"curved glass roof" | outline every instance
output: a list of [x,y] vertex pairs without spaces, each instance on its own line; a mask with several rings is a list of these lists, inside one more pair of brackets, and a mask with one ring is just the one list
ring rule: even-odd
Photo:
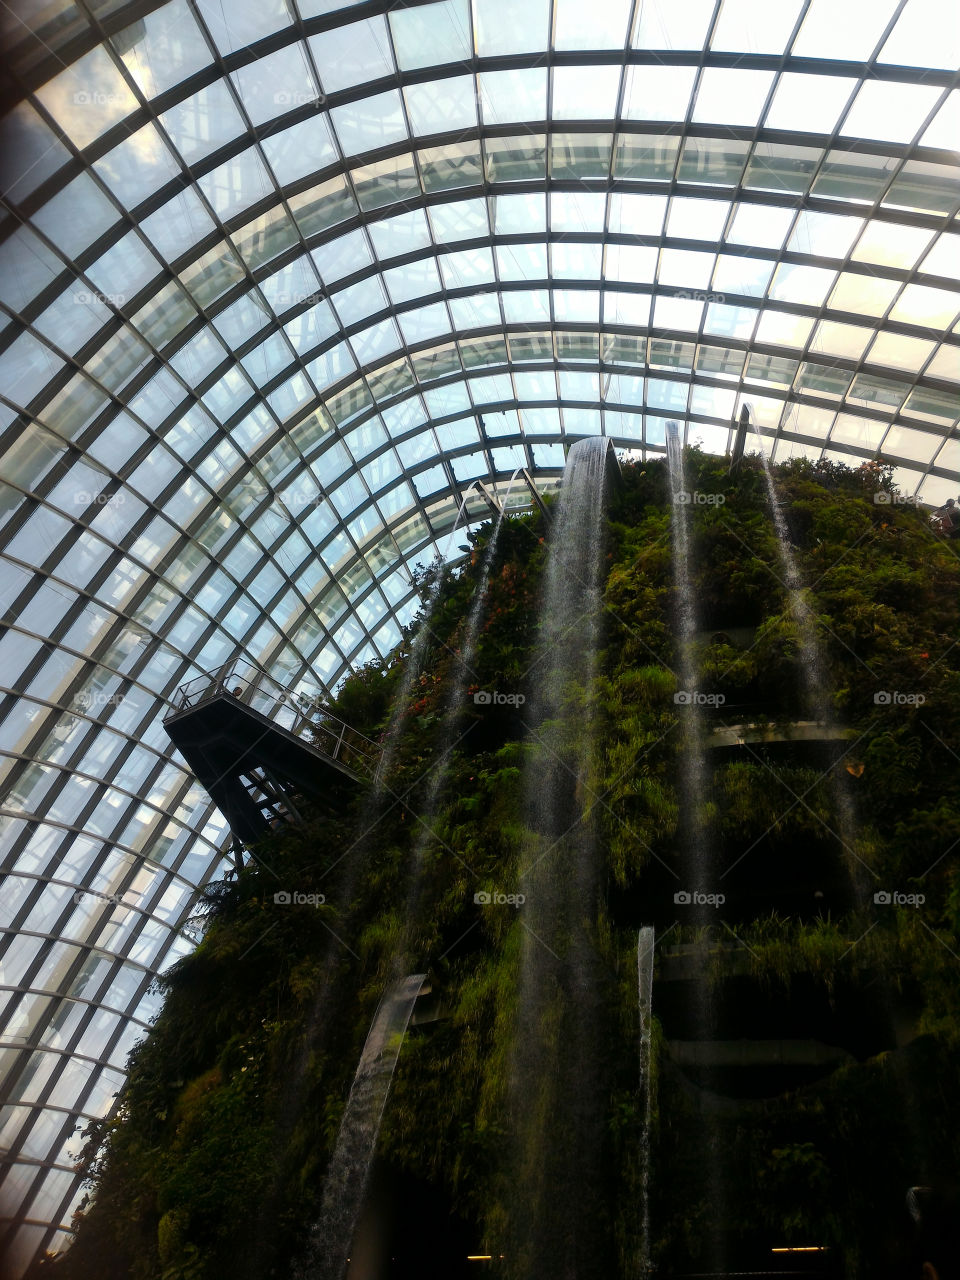
[[[243,655],[295,690],[330,690],[350,667],[390,651],[418,604],[410,570],[448,550],[457,509],[476,478],[501,488],[520,465],[542,486],[556,482],[567,441],[601,432],[638,458],[661,454],[669,419],[710,452],[724,453],[745,403],[774,457],[886,458],[904,492],[939,505],[960,479],[960,170],[960,28],[950,0],[447,0],[397,5],[312,0],[172,0],[168,4],[40,0],[2,8],[7,56],[0,218],[0,593],[7,628],[0,638],[3,912],[0,946],[0,1142],[10,1152],[0,1198],[13,1265],[62,1242],[77,1196],[74,1129],[111,1107],[127,1052],[156,1008],[149,979],[192,945],[183,927],[197,886],[221,873],[228,833],[160,726],[172,690],[201,671]],[[483,498],[472,495],[466,518],[484,519]]]

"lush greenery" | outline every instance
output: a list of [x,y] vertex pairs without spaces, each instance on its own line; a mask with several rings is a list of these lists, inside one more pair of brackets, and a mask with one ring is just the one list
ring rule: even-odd
[[[823,656],[834,717],[853,733],[828,763],[798,745],[711,753],[702,822],[727,878],[728,905],[714,928],[688,926],[672,900],[682,862],[683,804],[676,784],[685,740],[678,703],[670,508],[665,464],[627,465],[609,511],[602,660],[594,688],[578,692],[600,710],[602,749],[590,785],[598,806],[606,889],[596,935],[616,1000],[608,1022],[607,1187],[618,1274],[634,1274],[638,1255],[639,1142],[643,1105],[637,1089],[636,928],[655,923],[664,1007],[659,1025],[652,1181],[655,1260],[664,1275],[702,1260],[721,1215],[730,1242],[823,1243],[842,1251],[848,1276],[879,1275],[895,1252],[888,1236],[906,1187],[928,1175],[960,1175],[955,1138],[960,1120],[960,843],[960,571],[953,547],[932,537],[922,513],[898,501],[888,473],[795,462],[776,469],[776,483]],[[93,1193],[74,1248],[52,1270],[67,1279],[204,1280],[288,1275],[302,1250],[364,1036],[398,950],[427,968],[443,1015],[407,1034],[380,1139],[384,1163],[438,1190],[451,1213],[473,1226],[477,1245],[498,1254],[515,1208],[506,1166],[508,1081],[522,926],[512,905],[476,908],[477,891],[516,892],[524,840],[523,772],[531,746],[515,708],[474,705],[476,689],[530,694],[537,678],[539,588],[551,530],[537,513],[503,523],[454,751],[442,756],[459,653],[491,528],[470,535],[462,568],[423,579],[423,593],[437,595],[422,647],[409,634],[389,663],[371,663],[343,684],[334,710],[362,733],[398,743],[385,798],[360,793],[336,820],[324,815],[265,840],[243,871],[205,894],[206,934],[197,950],[160,981],[167,1000],[150,1037],[133,1053],[128,1085],[115,1118],[93,1128],[85,1152]],[[695,656],[701,689],[725,699],[724,719],[766,723],[805,717],[802,636],[787,593],[762,470],[748,461],[736,474],[693,450],[686,458],[688,488],[714,499],[691,507],[691,570],[703,632]],[[669,1004],[670,946],[705,954],[704,986],[727,994],[734,1026],[757,992],[802,1010],[822,999],[842,1017],[867,991],[887,993],[897,1026],[841,1067],[774,1094],[717,1103],[722,1079],[684,1074],[672,1060]],[[838,794],[855,814],[853,845],[841,850],[836,836]],[[325,894],[323,906],[276,905],[276,890]],[[875,890],[923,894],[923,905],[873,905]],[[717,1166],[726,1174],[723,1204],[717,1205]]]

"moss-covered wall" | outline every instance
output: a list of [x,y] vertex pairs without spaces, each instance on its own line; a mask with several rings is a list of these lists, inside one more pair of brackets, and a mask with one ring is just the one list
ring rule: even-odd
[[[86,1147],[92,1194],[74,1249],[52,1269],[67,1280],[245,1280],[290,1274],[315,1211],[351,1077],[408,913],[412,849],[421,847],[422,877],[413,931],[403,939],[441,995],[443,1018],[408,1033],[381,1132],[382,1161],[440,1190],[451,1211],[475,1225],[477,1247],[498,1255],[519,1212],[508,1176],[507,1087],[522,925],[513,906],[476,906],[477,891],[516,892],[523,830],[522,773],[531,744],[516,709],[477,706],[468,695],[478,688],[524,693],[535,678],[538,594],[550,527],[537,513],[504,524],[490,575],[486,613],[458,740],[425,839],[421,811],[440,742],[444,704],[490,526],[471,536],[471,558],[442,581],[422,667],[402,715],[396,767],[382,803],[358,793],[351,810],[270,837],[236,878],[205,895],[210,921],[199,949],[162,979],[167,1001],[150,1037],[136,1050],[117,1117],[95,1128]],[[843,893],[833,788],[809,752],[753,750],[713,756],[703,817],[721,865],[750,849],[757,884],[731,879],[730,912],[717,918],[709,981],[722,987],[729,971],[790,1003],[802,982],[823,989],[827,1001],[869,990],[895,993],[907,1011],[913,1043],[880,1051],[792,1092],[706,1117],[703,1098],[671,1061],[659,1026],[652,1182],[654,1258],[663,1276],[701,1258],[720,1212],[733,1249],[769,1239],[832,1245],[850,1277],[884,1274],[905,1187],[935,1172],[958,1176],[960,976],[960,661],[957,556],[931,535],[921,512],[893,500],[888,478],[795,462],[777,470],[777,483],[826,662],[835,716],[856,733],[838,766],[855,815],[855,855],[878,888],[925,894],[922,907],[877,907]],[[619,1276],[637,1274],[641,1101],[637,1091],[636,928],[654,922],[668,946],[702,937],[674,907],[669,869],[680,865],[679,751],[670,525],[665,464],[628,465],[609,512],[602,661],[595,689],[579,691],[601,710],[602,744],[594,771],[606,889],[594,936],[612,991],[603,1055],[612,1063],[605,1100],[606,1203]],[[690,488],[725,499],[691,507],[693,578],[703,631],[755,627],[752,644],[707,636],[696,651],[701,688],[774,719],[803,713],[800,636],[787,599],[761,471],[748,461],[735,476],[694,450],[686,458]],[[410,645],[389,663],[368,665],[342,687],[337,713],[373,738],[386,728]],[[705,1132],[721,1152],[728,1190],[719,1212],[706,1175]],[[322,907],[276,905],[278,888],[325,894]],[[776,894],[809,889],[808,906],[784,913]],[[814,897],[819,877],[835,865],[836,896]],[[923,696],[923,703],[876,699],[883,691]]]

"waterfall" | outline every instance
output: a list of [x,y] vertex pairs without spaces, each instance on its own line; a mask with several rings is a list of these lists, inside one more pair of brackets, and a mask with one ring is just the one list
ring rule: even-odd
[[639,930],[637,951],[640,1079],[643,1113],[640,1155],[641,1189],[641,1231],[640,1280],[646,1280],[651,1271],[649,1199],[650,1149],[650,1134],[653,1104],[651,1071],[652,1063],[652,996],[654,961],[655,931],[652,926],[644,926]]
[[432,827],[437,811],[437,805],[453,751],[457,743],[465,707],[466,688],[473,674],[480,626],[484,613],[490,574],[505,516],[506,497],[484,551],[478,582],[465,623],[459,651],[455,658],[453,673],[444,701],[439,741],[425,790],[417,805],[418,812],[414,816],[420,826],[413,853],[413,866],[405,915],[405,930],[408,941],[416,925],[419,904],[423,856],[432,836]]
[[710,854],[702,817],[707,785],[702,715],[697,697],[697,678],[694,657],[694,643],[698,625],[695,598],[690,575],[690,532],[689,528],[690,496],[685,487],[684,463],[676,424],[670,422],[667,426],[667,449],[671,495],[671,530],[673,573],[676,606],[679,689],[674,699],[681,708],[685,734],[685,744],[681,760],[680,799],[685,819],[682,874],[692,882],[680,886],[683,890],[706,892],[715,869]]
[[[431,621],[438,599],[443,580],[443,574],[441,569],[436,574],[428,592],[423,611],[417,626],[394,699],[391,715],[384,736],[384,745],[375,785],[375,797],[379,798],[386,786],[386,780],[393,768],[401,735],[400,730],[415,682],[420,675],[431,631]],[[457,520],[465,505],[465,499],[458,513]]]
[[[717,872],[715,850],[703,817],[710,783],[706,762],[703,721],[698,696],[694,647],[697,628],[697,613],[690,569],[691,542],[689,513],[692,507],[692,495],[686,488],[685,466],[676,423],[669,423],[666,430],[671,502],[671,538],[679,661],[677,674],[680,687],[674,698],[682,711],[685,733],[679,773],[681,891],[705,894],[713,888],[712,881]],[[726,1217],[726,1182],[718,1129],[713,1118],[702,1112],[704,1142],[703,1157],[705,1180],[714,1214],[713,1230],[702,1244],[712,1272],[721,1273],[725,1268],[725,1250],[721,1225]],[[716,1008],[708,982],[695,983],[690,1012],[702,1039],[716,1035]],[[709,906],[686,907],[683,924],[716,925],[716,911]]]
[[[460,648],[445,699],[439,746],[423,799],[419,802],[421,830],[415,844],[404,921],[404,931],[389,962],[388,971],[398,978],[385,994],[370,1029],[347,1103],[337,1141],[326,1175],[320,1216],[311,1238],[309,1280],[341,1280],[363,1202],[387,1096],[405,1030],[425,974],[402,977],[414,941],[420,893],[423,855],[432,835],[431,826],[464,709],[465,689],[472,673],[490,573],[504,517],[502,508],[483,554],[478,584],[465,624]],[[387,736],[393,761],[400,736],[399,726],[425,655],[441,581],[438,574],[414,640],[395,704]],[[381,768],[376,796],[392,791],[386,781],[387,768]]]
[[758,433],[761,458],[769,508],[777,538],[779,556],[791,614],[797,626],[801,650],[801,670],[808,716],[816,720],[824,721],[830,718],[829,705],[822,653],[817,639],[814,616],[803,594],[802,584],[790,541],[788,527],[777,495],[771,467]]
[[346,1105],[326,1179],[319,1220],[312,1229],[306,1267],[301,1272],[301,1280],[342,1280],[347,1264],[355,1226],[362,1205],[388,1093],[407,1026],[426,974],[411,974],[392,986],[381,1000],[370,1027]]
[[524,1280],[581,1280],[609,1274],[610,1234],[602,1226],[608,1206],[601,1201],[604,1065],[599,1054],[603,979],[595,938],[600,889],[589,780],[596,732],[592,685],[595,673],[602,592],[601,565],[607,480],[616,463],[609,440],[594,437],[579,441],[570,450],[550,539],[542,600],[540,657],[529,675],[530,744],[524,770],[526,838],[521,860],[520,887],[525,896],[518,1004],[510,1079],[514,1149],[513,1190],[516,1218],[510,1272]]
[[[815,616],[804,596],[800,576],[789,537],[789,531],[777,494],[772,469],[757,428],[768,503],[777,538],[778,552],[790,610],[798,630],[801,654],[801,676],[807,715],[814,720],[827,723],[833,717],[827,672],[821,645],[816,632]],[[847,786],[834,768],[828,776],[836,813],[837,833],[853,891],[861,903],[866,899],[871,887],[868,880],[869,870],[856,852],[857,824]]]

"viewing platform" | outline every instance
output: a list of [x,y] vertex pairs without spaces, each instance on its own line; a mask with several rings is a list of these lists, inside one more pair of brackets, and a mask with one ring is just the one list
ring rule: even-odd
[[856,730],[825,721],[802,720],[786,721],[765,721],[757,720],[738,723],[712,726],[704,735],[704,746],[709,749],[736,747],[751,744],[844,742],[857,737]]
[[167,733],[199,781],[227,819],[236,839],[244,844],[253,843],[283,823],[300,821],[298,806],[306,797],[322,804],[337,801],[345,786],[378,780],[382,754],[380,747],[327,711],[294,694],[249,662],[236,660],[180,686],[172,700],[172,708],[163,721]]

